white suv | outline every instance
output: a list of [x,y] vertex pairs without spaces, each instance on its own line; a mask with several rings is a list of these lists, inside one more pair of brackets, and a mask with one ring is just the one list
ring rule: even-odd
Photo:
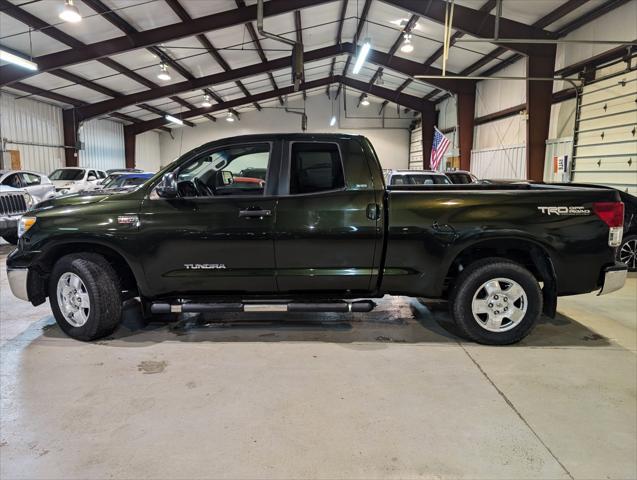
[[447,176],[442,173],[434,171],[402,170],[389,170],[385,172],[385,177],[386,185],[417,185],[440,184],[450,184],[452,183]]
[[63,195],[81,192],[87,190],[91,190],[103,179],[107,176],[105,172],[100,170],[77,167],[64,167],[56,170],[49,175],[49,178],[56,188],[57,195]]

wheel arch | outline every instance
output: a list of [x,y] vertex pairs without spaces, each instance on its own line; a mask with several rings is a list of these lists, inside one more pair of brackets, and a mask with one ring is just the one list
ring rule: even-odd
[[542,292],[544,303],[544,314],[554,318],[557,305],[557,280],[554,265],[549,252],[544,246],[536,242],[526,239],[514,238],[506,239],[487,239],[478,241],[466,247],[455,256],[448,268],[445,282],[448,288],[452,288],[455,281],[462,270],[472,263],[483,258],[498,257],[510,260],[522,265],[530,271],[542,285]]
[[138,288],[137,277],[130,263],[122,252],[109,245],[91,241],[69,241],[57,243],[43,251],[34,267],[29,269],[27,284],[29,298],[34,305],[42,304],[48,295],[48,283],[50,274],[56,262],[65,255],[81,253],[94,253],[103,256],[113,267],[119,278],[123,290],[133,293],[137,292]]

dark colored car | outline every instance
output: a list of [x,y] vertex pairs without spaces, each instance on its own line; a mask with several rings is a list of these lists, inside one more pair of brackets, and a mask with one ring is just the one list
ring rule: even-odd
[[[274,134],[237,137],[212,142],[186,153],[133,192],[116,195],[72,195],[41,203],[33,213],[21,218],[19,246],[7,258],[8,280],[15,295],[38,306],[48,297],[57,322],[68,335],[86,341],[110,334],[119,324],[123,298],[139,297],[146,313],[278,311],[367,312],[376,306],[372,300],[386,294],[448,299],[452,317],[462,335],[485,344],[510,344],[527,335],[542,312],[554,316],[558,296],[592,292],[608,293],[623,287],[627,267],[614,261],[623,222],[623,205],[615,189],[544,185],[462,185],[442,184],[385,186],[382,169],[371,144],[365,137],[339,134]],[[231,180],[247,173],[265,169],[265,181],[237,183]]]
[[465,171],[459,170],[454,171],[448,171],[444,172],[446,176],[450,179],[453,184],[467,184],[478,183],[479,181],[472,173]]

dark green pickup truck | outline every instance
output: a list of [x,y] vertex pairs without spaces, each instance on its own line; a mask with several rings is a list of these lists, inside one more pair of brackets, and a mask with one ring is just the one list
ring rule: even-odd
[[624,286],[626,267],[615,263],[615,250],[622,236],[623,206],[615,190],[562,185],[451,185],[385,186],[379,161],[370,142],[362,136],[315,134],[240,136],[210,143],[183,155],[134,192],[114,195],[73,195],[44,202],[20,221],[18,248],[7,259],[8,275],[13,294],[37,306],[48,298],[60,328],[75,339],[92,340],[111,333],[119,324],[123,299],[139,296],[145,313],[244,311],[310,311],[365,312],[376,305],[369,299],[389,294],[449,299],[451,313],[461,333],[478,342],[505,345],[522,339],[530,330],[541,313],[554,315],[558,296],[595,291],[606,293]]

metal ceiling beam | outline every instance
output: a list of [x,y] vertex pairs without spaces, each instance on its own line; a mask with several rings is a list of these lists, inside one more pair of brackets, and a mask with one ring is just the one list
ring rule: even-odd
[[[478,38],[492,39],[494,35],[496,22],[496,15],[455,4],[454,9],[453,23],[452,28]],[[447,1],[443,0],[381,0],[385,2],[441,24],[445,23]],[[551,39],[555,36],[546,30],[501,17],[499,21],[499,37],[509,39]],[[501,46],[526,55],[544,52],[545,45],[539,44],[529,44],[522,41],[519,43],[508,43]]]
[[375,85],[370,86],[365,82],[349,77],[341,77],[340,82],[345,85],[360,91],[366,91],[369,87],[369,93],[375,96],[417,111],[421,111],[428,102],[423,102],[422,99],[386,88]]
[[[393,92],[398,93],[405,89],[409,84],[413,82],[413,80],[409,78],[408,78],[400,85]],[[384,100],[382,103],[378,114],[380,115],[384,110],[386,106],[389,102],[388,100]]]
[[[196,35],[202,33],[243,24],[256,19],[256,4],[193,19],[189,22],[167,25],[137,33],[118,37],[86,45],[82,44],[67,50],[37,57],[32,60],[38,64],[39,72],[29,72],[19,67],[8,65],[0,67],[0,85],[5,85],[26,78],[35,74],[48,71],[70,65],[99,59],[120,53],[156,45],[173,40]],[[323,4],[334,0],[270,0],[264,4],[264,16],[272,16],[290,12],[302,8]],[[0,6],[6,14],[14,6],[6,0],[0,0]]]
[[[189,91],[202,89],[215,84],[224,83],[289,67],[290,57],[281,57],[267,62],[234,69],[230,71],[213,74],[191,80],[162,86],[151,90],[138,92],[113,99],[88,105],[78,111],[78,115],[83,119],[87,119],[114,111],[124,107]],[[305,52],[305,61],[312,61],[327,58],[344,53],[350,53],[354,47],[350,44],[343,44]]]
[[[303,44],[302,23],[301,18],[301,13],[298,9],[294,13],[294,17],[296,36],[296,40],[297,44],[301,45],[301,51],[305,50],[304,49]],[[302,95],[304,100],[306,100],[306,91],[302,89]]]
[[86,102],[57,93],[53,91],[46,90],[27,84],[20,82],[12,83],[9,88],[19,90],[32,95],[35,95],[52,100],[75,106],[82,106],[86,105]]
[[[293,85],[272,91],[255,94],[249,97],[241,98],[214,105],[210,108],[199,108],[185,114],[186,119],[192,116],[224,110],[249,104],[255,101],[263,101],[295,93]],[[423,102],[420,98],[402,94],[396,94],[395,91],[379,87],[375,87],[374,95],[409,108],[432,108],[432,104],[428,102]],[[308,90],[328,85],[337,82],[342,82],[353,88],[358,90],[365,87],[365,82],[339,76],[335,76],[307,82],[301,84],[300,88]],[[128,132],[136,135],[165,125],[166,121],[162,119],[154,119],[142,123],[126,126]]]
[[[344,23],[346,13],[348,4],[348,0],[342,0],[341,7],[337,29],[336,40],[336,45],[340,45],[342,41],[342,34]],[[336,58],[334,57],[331,64],[329,77],[333,77],[336,62]],[[330,84],[326,88],[326,95],[330,98]]]
[[[358,49],[358,41],[362,32],[368,14],[371,6],[372,0],[366,0],[358,20],[356,31],[353,38],[352,43],[357,51],[352,53],[357,53]],[[342,72],[342,76],[346,76],[351,62],[352,54],[349,54],[346,63]],[[341,85],[339,85],[336,95],[337,98],[340,93]]]
[[[232,70],[230,66],[204,34],[199,34],[195,36],[200,43],[222,68],[226,71]],[[190,22],[192,18],[179,2],[178,0],[164,0],[183,22]],[[223,99],[211,90],[209,89],[203,89],[204,93],[208,94],[212,98],[218,103],[223,102]],[[240,82],[236,82],[237,86],[243,89],[243,84]]]
[[[403,36],[411,32],[416,25],[419,18],[417,15],[412,15],[394,43],[390,48],[388,52],[389,56],[394,56],[394,55],[400,46],[403,41]],[[376,83],[377,79],[382,75],[383,71],[383,67],[379,67],[374,74],[371,79],[369,83],[370,86]],[[360,103],[365,95],[365,92],[359,96],[358,103]]]

